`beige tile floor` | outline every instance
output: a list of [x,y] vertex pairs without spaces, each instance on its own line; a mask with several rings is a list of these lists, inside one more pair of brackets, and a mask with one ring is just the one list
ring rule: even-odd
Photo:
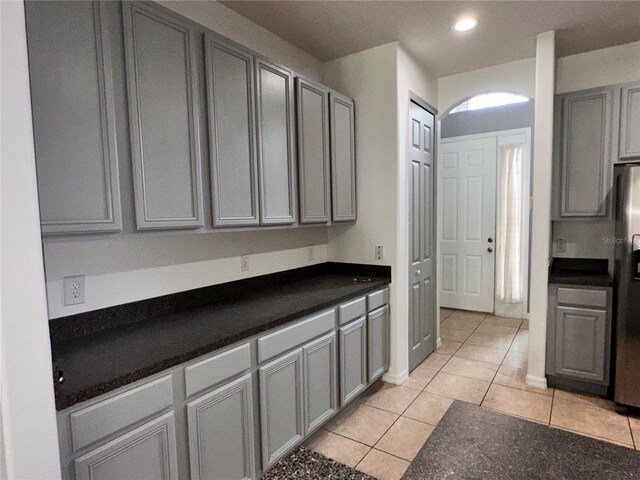
[[401,387],[379,382],[311,439],[308,446],[319,453],[383,480],[396,480],[400,478],[455,399],[477,404],[486,408],[631,448],[640,449],[640,419],[618,414],[613,410],[613,403],[607,400],[551,389],[533,388],[525,385],[528,343],[528,321],[474,313],[441,309],[441,347],[412,372],[408,380]]

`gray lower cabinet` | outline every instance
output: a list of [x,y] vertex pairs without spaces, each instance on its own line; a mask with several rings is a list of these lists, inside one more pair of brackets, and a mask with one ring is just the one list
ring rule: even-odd
[[304,373],[303,377],[304,387],[304,407],[305,433],[308,434],[314,431],[336,412],[338,408],[337,359],[337,344],[335,331],[308,344],[303,347],[303,357]]
[[177,469],[176,437],[173,413],[168,413],[143,425],[76,459],[74,463],[76,480],[102,480],[125,479],[148,480],[178,480]]
[[554,154],[556,172],[554,176],[556,204],[554,218],[559,219],[605,217],[609,215],[609,195],[612,185],[612,176],[614,144],[613,139],[614,130],[617,126],[616,114],[619,101],[619,90],[607,87],[557,96],[555,105],[556,127]]
[[294,139],[293,81],[291,72],[257,57],[255,61],[256,81],[257,154],[259,170],[260,202],[261,224],[293,224],[296,219],[295,195],[296,191],[296,177]]
[[189,449],[191,472],[191,478],[197,480],[250,479],[255,477],[254,432],[252,378],[250,373],[186,404],[189,436]]
[[108,25],[105,16],[105,5],[101,2],[49,2],[25,1],[37,176],[42,230],[43,234],[115,231],[122,229],[116,141],[112,70]]
[[255,134],[254,93],[254,59],[252,54],[211,34],[206,34],[205,39],[205,56],[209,129],[213,218],[213,226],[246,226],[259,224],[258,183]]
[[299,348],[264,366],[259,369],[260,387],[260,406],[263,468],[267,469],[275,463],[304,437],[302,363],[303,356],[302,349]]
[[138,229],[179,228],[203,226],[199,99],[197,74],[194,25],[147,2],[123,2],[124,34],[134,186],[136,218]]
[[[592,384],[606,387],[609,383],[610,372],[612,289],[605,287],[587,287],[551,284],[549,288],[549,300],[547,334],[547,360],[546,373],[554,378],[564,379],[565,385],[567,381],[577,382],[576,386]],[[594,393],[599,393],[599,390],[590,390]]]
[[620,137],[620,149],[619,156],[621,160],[625,160],[640,157],[640,83],[622,86],[621,99],[621,114]]
[[367,344],[366,317],[362,317],[346,325],[339,330],[340,355],[340,400],[341,406],[344,406],[360,394],[367,387]]
[[330,135],[332,199],[332,222],[339,222],[356,221],[356,176],[355,153],[355,117],[353,100],[334,92],[330,92],[329,96],[330,114]]
[[390,356],[390,333],[389,310],[387,305],[369,313],[367,317],[368,365],[368,381],[370,383],[380,378],[387,370],[389,366]]
[[328,90],[324,87],[298,77],[296,81],[296,104],[298,140],[298,165],[299,185],[300,223],[325,223],[329,221],[331,214],[329,130],[328,99]]

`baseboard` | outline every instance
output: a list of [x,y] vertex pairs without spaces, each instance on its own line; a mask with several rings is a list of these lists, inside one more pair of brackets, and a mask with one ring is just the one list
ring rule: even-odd
[[544,389],[548,388],[547,387],[547,381],[546,377],[538,377],[533,375],[527,374],[525,383],[529,386]]
[[398,385],[402,385],[408,378],[408,372],[406,369],[399,373],[400,374],[395,374],[387,373],[383,375],[382,380],[387,383]]
[[441,347],[441,339],[439,336],[436,343],[436,350],[439,350]]

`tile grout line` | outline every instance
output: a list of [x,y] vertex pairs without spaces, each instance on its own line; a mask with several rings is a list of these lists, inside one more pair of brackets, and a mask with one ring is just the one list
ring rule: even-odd
[[[504,364],[504,362],[509,351],[515,341],[515,339],[519,330],[519,327],[511,342],[507,351],[493,377],[490,383],[489,387],[485,393],[480,404],[480,406],[482,406],[491,387],[494,383],[496,377],[501,368]],[[522,322],[519,324],[522,325]]]

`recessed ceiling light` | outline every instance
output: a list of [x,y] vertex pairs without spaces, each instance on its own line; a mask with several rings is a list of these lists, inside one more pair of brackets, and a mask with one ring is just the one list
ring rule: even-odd
[[454,28],[456,31],[463,32],[468,31],[476,27],[479,21],[475,18],[471,18],[467,17],[469,18],[464,18],[459,20],[455,23]]

